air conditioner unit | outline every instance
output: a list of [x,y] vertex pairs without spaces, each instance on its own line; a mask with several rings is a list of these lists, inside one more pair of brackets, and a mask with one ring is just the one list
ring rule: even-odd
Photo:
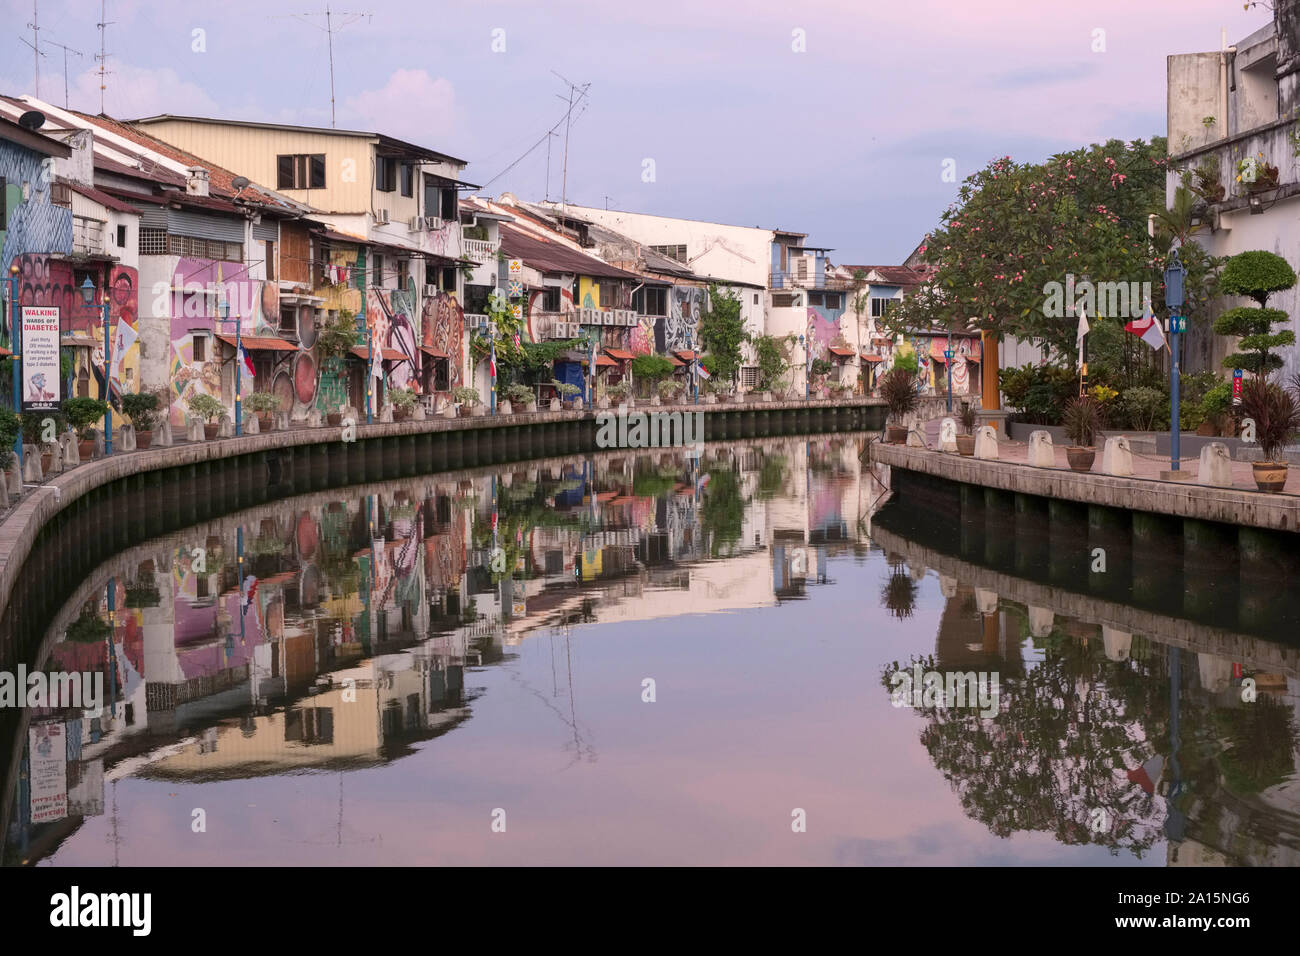
[[615,324],[615,317],[612,311],[607,310],[601,313],[602,325],[611,326]]
[[435,284],[426,284],[424,287],[424,295],[427,297],[433,297],[438,295],[439,291],[439,287]]
[[390,223],[389,212],[387,209],[378,209],[375,214],[375,220],[377,225],[386,225]]
[[469,328],[485,328],[487,324],[487,316],[484,314],[471,314],[465,314],[466,323]]
[[442,218],[435,216],[426,216],[424,219],[424,228],[431,231],[436,231],[440,230],[444,227],[445,223]]
[[408,230],[412,232],[419,232],[423,227],[423,217],[415,216],[408,221]]
[[579,308],[577,312],[579,323],[583,325],[591,325],[600,324],[599,314],[598,310],[590,308]]

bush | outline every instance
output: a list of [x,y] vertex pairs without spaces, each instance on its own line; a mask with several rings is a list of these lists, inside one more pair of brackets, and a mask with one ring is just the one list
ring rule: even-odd
[[210,422],[225,411],[224,405],[216,398],[205,393],[196,393],[187,400],[187,407],[206,422]]
[[579,386],[569,383],[552,380],[551,383],[562,397],[567,399],[577,396],[582,391]]
[[481,403],[481,398],[476,388],[465,386],[459,386],[453,389],[453,398],[459,403],[470,406],[474,406]]
[[389,401],[395,409],[404,410],[412,409],[418,401],[418,396],[414,390],[409,388],[396,388],[390,390],[388,396]]
[[21,429],[21,420],[18,414],[8,409],[0,409],[0,470],[8,468],[15,458],[13,449]]
[[1104,423],[1102,408],[1095,398],[1086,394],[1075,399],[1066,407],[1063,419],[1065,430],[1069,440],[1079,447],[1093,447],[1096,443],[1096,438]]
[[123,411],[129,418],[136,430],[140,432],[151,432],[157,423],[159,402],[159,397],[151,392],[140,392],[122,395],[122,401]]
[[1228,413],[1232,405],[1232,386],[1226,382],[1221,382],[1208,390],[1201,399],[1200,406],[1205,419],[1212,419]]
[[914,350],[908,352],[896,355],[893,362],[892,368],[897,369],[902,369],[910,372],[914,375],[919,372],[919,361]]
[[1075,371],[1064,366],[1028,364],[1019,368],[1003,369],[999,371],[999,386],[1008,406],[1020,411],[1019,419],[1031,424],[1058,425],[1062,423],[1065,409],[1078,393],[1078,377]]
[[1130,426],[1137,430],[1148,431],[1168,427],[1170,411],[1168,395],[1159,389],[1147,387],[1135,387],[1125,391],[1120,398],[1121,408]]
[[1243,383],[1241,411],[1243,416],[1254,420],[1256,439],[1260,446],[1264,461],[1277,461],[1280,450],[1300,428],[1300,409],[1294,397],[1279,386],[1264,379],[1256,378]]
[[663,356],[653,355],[639,355],[632,360],[631,369],[633,377],[637,380],[656,382],[672,374],[676,367],[673,362]]
[[86,397],[77,397],[63,401],[63,409],[68,421],[83,440],[87,439],[87,434],[95,423],[102,420],[110,408],[104,400]]
[[257,414],[272,413],[280,408],[280,399],[272,393],[257,391],[242,399],[244,405],[250,410]]
[[1270,333],[1271,326],[1288,321],[1288,314],[1282,310],[1265,308],[1271,293],[1291,288],[1297,283],[1297,276],[1285,259],[1270,252],[1257,250],[1239,253],[1228,260],[1220,277],[1220,288],[1223,293],[1245,296],[1256,301],[1258,308],[1240,307],[1229,309],[1215,319],[1213,329],[1217,334],[1240,338],[1239,346],[1244,351],[1228,355],[1223,361],[1223,368],[1244,368],[1260,378],[1284,366],[1283,360],[1274,350],[1295,344],[1295,333],[1288,328],[1276,333]]
[[534,401],[535,401],[535,394],[532,388],[528,386],[520,384],[512,384],[505,389],[505,397],[511,402],[512,406],[525,406]]
[[45,423],[48,419],[54,422],[54,431],[56,436],[67,429],[67,418],[62,410],[41,412],[34,411],[22,412],[20,420],[20,427],[24,442],[30,444],[40,444],[46,432]]
[[667,380],[659,383],[658,388],[658,392],[662,399],[671,399],[683,386],[681,382],[671,380]]
[[919,397],[915,385],[915,374],[907,369],[895,367],[884,375],[880,384],[880,393],[888,408],[890,418],[896,422],[900,422],[904,415],[916,408],[919,403]]
[[624,401],[629,395],[631,391],[631,384],[625,380],[610,386],[606,389],[606,393],[610,398],[620,402]]

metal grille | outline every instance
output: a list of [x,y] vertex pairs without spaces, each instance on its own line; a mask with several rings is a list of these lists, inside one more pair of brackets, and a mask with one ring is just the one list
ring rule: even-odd
[[165,231],[157,229],[141,228],[139,232],[139,255],[161,255],[166,253],[167,237]]
[[759,376],[759,369],[756,367],[741,367],[740,383],[743,388],[753,388],[757,387]]

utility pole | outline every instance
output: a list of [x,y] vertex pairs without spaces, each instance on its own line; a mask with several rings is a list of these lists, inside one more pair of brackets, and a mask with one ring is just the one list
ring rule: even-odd
[[50,44],[63,50],[63,55],[65,95],[65,109],[69,109],[68,80],[68,54],[71,53],[79,57],[84,54],[63,44],[51,41]]
[[568,80],[553,69],[551,72],[558,77],[569,87],[568,106],[565,119],[565,143],[563,165],[561,205],[567,207],[567,164],[569,144],[569,135],[572,113],[575,102],[574,97],[575,93],[581,93],[578,97],[579,103],[586,94],[591,83],[584,84],[580,87]]
[[107,21],[106,14],[106,0],[101,0],[101,21],[97,25],[101,35],[101,49],[96,58],[99,63],[100,87],[101,96],[100,111],[102,116],[105,112],[105,98],[106,84],[105,77],[111,72],[104,69],[109,55],[105,50],[106,28],[113,21]]
[[[327,33],[328,57],[330,76],[331,128],[336,128],[335,73],[332,40],[334,30],[333,23],[334,18],[351,17],[339,25],[340,30],[362,18],[370,18],[374,14],[363,12],[351,13],[344,11],[334,11],[327,5],[324,11],[300,14],[292,14],[287,16],[300,20]],[[321,27],[307,18],[311,17],[324,17],[325,27]],[[279,19],[284,17],[270,17],[270,19]]]
[[24,38],[19,38],[33,50],[34,94],[36,98],[40,99],[39,80],[39,58],[46,55],[39,50],[39,32],[37,4],[37,0],[33,0],[33,19],[25,25],[33,31],[33,41],[29,42]]

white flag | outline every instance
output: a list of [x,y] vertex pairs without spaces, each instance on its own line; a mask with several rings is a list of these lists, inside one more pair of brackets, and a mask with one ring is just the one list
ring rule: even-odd
[[1088,334],[1090,327],[1086,317],[1086,312],[1082,306],[1080,308],[1080,316],[1077,331],[1077,346],[1081,354],[1084,342],[1084,337]]
[[128,323],[120,320],[115,326],[115,336],[110,369],[111,379],[120,382],[121,369],[126,353],[138,338],[136,330]]

